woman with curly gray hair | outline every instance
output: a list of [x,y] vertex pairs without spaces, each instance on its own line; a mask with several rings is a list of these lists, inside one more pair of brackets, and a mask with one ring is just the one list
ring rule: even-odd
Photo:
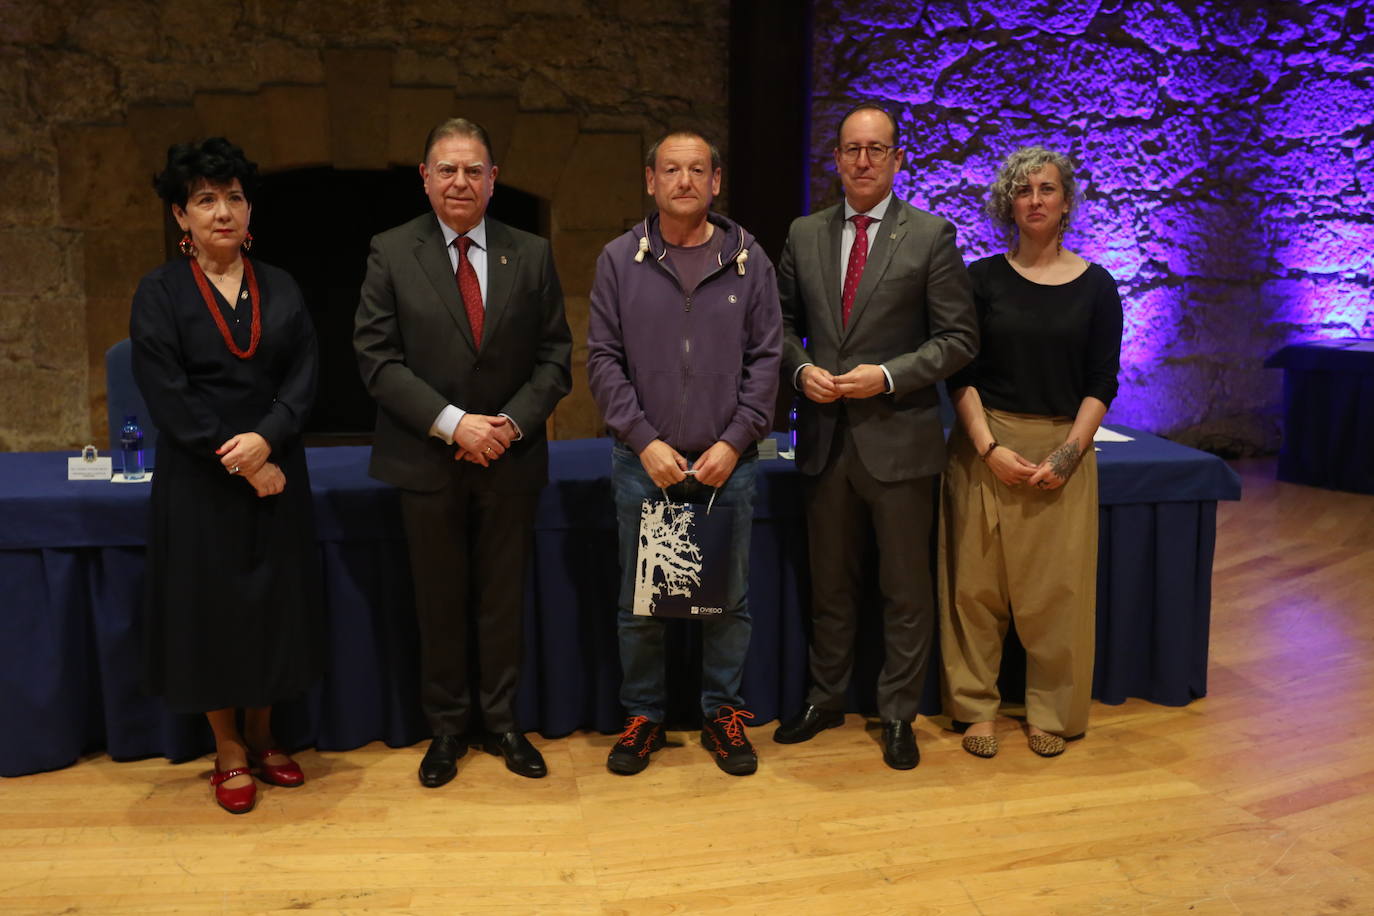
[[945,712],[966,724],[963,749],[982,758],[997,754],[995,727],[1000,701],[997,683],[1004,637],[1012,620],[1027,653],[1026,712],[1030,749],[1041,756],[1055,756],[1086,729],[1092,684],[1095,626],[1098,497],[1093,438],[1116,392],[1123,313],[1112,275],[1064,247],[1064,235],[1080,195],[1071,161],[1058,153],[1035,145],[1016,150],[1003,162],[985,205],[991,219],[1009,231],[1010,249],[969,266],[982,343],[977,359],[947,382],[958,418],[942,488],[940,561],[941,647],[945,668]]

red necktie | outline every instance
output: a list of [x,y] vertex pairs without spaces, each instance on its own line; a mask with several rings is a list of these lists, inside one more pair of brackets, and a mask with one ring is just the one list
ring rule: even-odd
[[847,327],[858,287],[866,263],[869,245],[866,227],[875,220],[867,215],[856,214],[849,219],[855,224],[856,233],[850,252],[842,292],[842,326]]
[[458,236],[454,241],[458,254],[458,264],[456,278],[460,293],[471,327],[475,344],[480,347],[484,320],[484,310],[479,282],[475,269],[467,257],[467,251],[472,242],[468,236]]

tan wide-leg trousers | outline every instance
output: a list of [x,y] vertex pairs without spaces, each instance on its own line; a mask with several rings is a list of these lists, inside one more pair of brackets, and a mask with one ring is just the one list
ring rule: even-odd
[[[1094,659],[1098,516],[1098,485],[1095,452],[1089,451],[1063,488],[1047,491],[1024,485],[1010,488],[997,479],[979,458],[961,426],[951,436],[949,464],[942,483],[939,556],[940,642],[944,666],[943,690],[946,714],[968,723],[994,720],[1001,704],[997,684],[1004,638],[1012,618],[1027,654],[1026,712],[1028,723],[1052,734],[1073,738],[1087,730]],[[1071,420],[1015,414],[988,409],[985,414],[994,439],[1036,463],[1067,439]]]

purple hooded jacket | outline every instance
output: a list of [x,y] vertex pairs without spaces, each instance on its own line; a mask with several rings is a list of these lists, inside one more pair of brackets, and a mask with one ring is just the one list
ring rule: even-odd
[[741,226],[712,212],[708,218],[717,230],[725,232],[719,261],[688,298],[668,262],[656,212],[604,247],[599,257],[591,296],[588,338],[588,371],[590,388],[612,434],[638,454],[657,437],[680,452],[699,453],[722,439],[742,453],[770,430],[779,377],[782,337],[781,314],[774,268],[766,253]]

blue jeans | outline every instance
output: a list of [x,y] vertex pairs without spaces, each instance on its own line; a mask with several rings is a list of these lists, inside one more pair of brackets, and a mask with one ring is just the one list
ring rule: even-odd
[[[642,500],[661,500],[663,495],[642,467],[639,459],[627,446],[617,443],[613,450],[611,479],[617,514],[621,579],[618,606],[618,634],[623,677],[620,699],[628,716],[644,716],[655,722],[664,722],[666,700],[665,619],[633,615],[634,576]],[[692,623],[702,627],[702,711],[713,719],[721,705],[743,708],[739,689],[752,626],[747,603],[748,570],[757,459],[751,456],[740,460],[732,474],[716,495],[715,506],[731,506],[735,513],[732,535],[727,605],[724,614]],[[681,483],[668,488],[668,496],[675,502],[707,503],[713,490],[690,477]]]

